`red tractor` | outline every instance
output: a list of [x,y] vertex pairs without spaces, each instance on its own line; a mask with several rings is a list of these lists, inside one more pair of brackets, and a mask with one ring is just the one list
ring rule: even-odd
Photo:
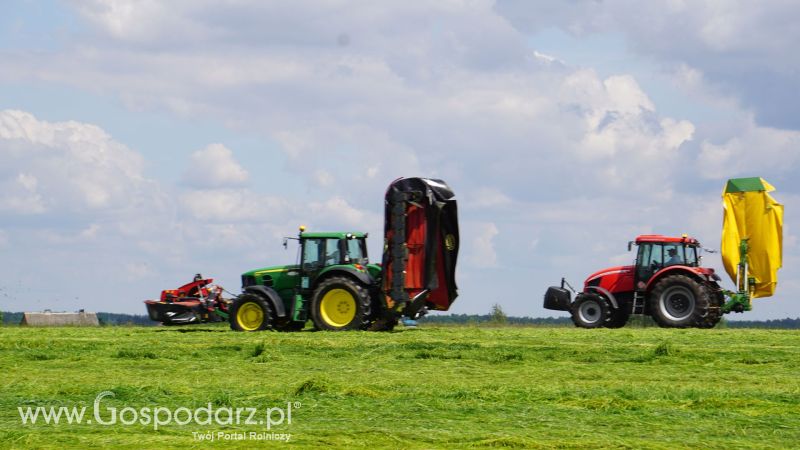
[[628,245],[630,251],[634,244],[639,247],[635,265],[612,267],[593,273],[585,280],[583,291],[576,294],[574,301],[565,286],[572,288],[563,278],[560,287],[550,287],[545,294],[544,307],[553,310],[569,311],[576,326],[584,328],[620,328],[626,324],[631,314],[650,315],[659,326],[682,328],[690,327],[711,328],[718,323],[722,315],[725,296],[718,283],[720,279],[713,269],[700,267],[700,243],[695,239],[687,236],[671,237],[660,235],[640,235]]

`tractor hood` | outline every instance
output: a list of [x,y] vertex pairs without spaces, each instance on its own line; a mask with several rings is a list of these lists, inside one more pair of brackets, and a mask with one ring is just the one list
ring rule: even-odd
[[298,269],[298,265],[284,265],[280,266],[273,266],[262,268],[256,269],[243,273],[242,276],[252,276],[261,275],[269,273],[273,273],[286,272],[292,269]]
[[625,266],[616,266],[603,269],[589,275],[585,280],[584,284],[589,284],[593,280],[609,275],[613,275],[618,276],[622,274],[628,274],[634,272],[634,266],[630,265]]

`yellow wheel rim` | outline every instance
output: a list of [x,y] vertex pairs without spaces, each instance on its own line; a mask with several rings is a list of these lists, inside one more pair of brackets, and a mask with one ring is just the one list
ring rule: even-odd
[[356,314],[356,302],[354,297],[349,291],[337,288],[329,291],[324,295],[320,303],[320,314],[323,320],[329,325],[335,327],[344,327],[351,323],[354,319]]
[[262,326],[264,319],[264,313],[260,305],[254,302],[247,302],[240,306],[237,312],[236,319],[241,328],[247,331],[253,331],[258,329]]

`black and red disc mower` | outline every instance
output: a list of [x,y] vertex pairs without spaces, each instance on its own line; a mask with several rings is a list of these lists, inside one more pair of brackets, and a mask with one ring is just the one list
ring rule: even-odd
[[163,290],[159,301],[145,300],[149,316],[152,320],[160,322],[166,325],[192,324],[210,322],[219,322],[228,320],[228,307],[231,301],[222,297],[224,289],[220,286],[213,284],[213,278],[204,278],[198,273],[192,281],[176,289]]

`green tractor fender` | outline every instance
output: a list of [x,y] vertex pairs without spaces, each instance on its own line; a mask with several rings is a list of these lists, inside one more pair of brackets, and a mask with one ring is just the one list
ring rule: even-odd
[[287,315],[284,304],[279,295],[275,290],[267,286],[259,285],[255,285],[251,286],[248,286],[243,289],[243,292],[258,295],[266,300],[269,304],[276,317],[281,318],[285,318]]
[[356,268],[350,265],[335,265],[327,267],[321,271],[314,281],[313,289],[323,281],[329,277],[338,275],[347,276],[370,288],[376,285],[376,280],[367,272],[365,267],[363,271]]

